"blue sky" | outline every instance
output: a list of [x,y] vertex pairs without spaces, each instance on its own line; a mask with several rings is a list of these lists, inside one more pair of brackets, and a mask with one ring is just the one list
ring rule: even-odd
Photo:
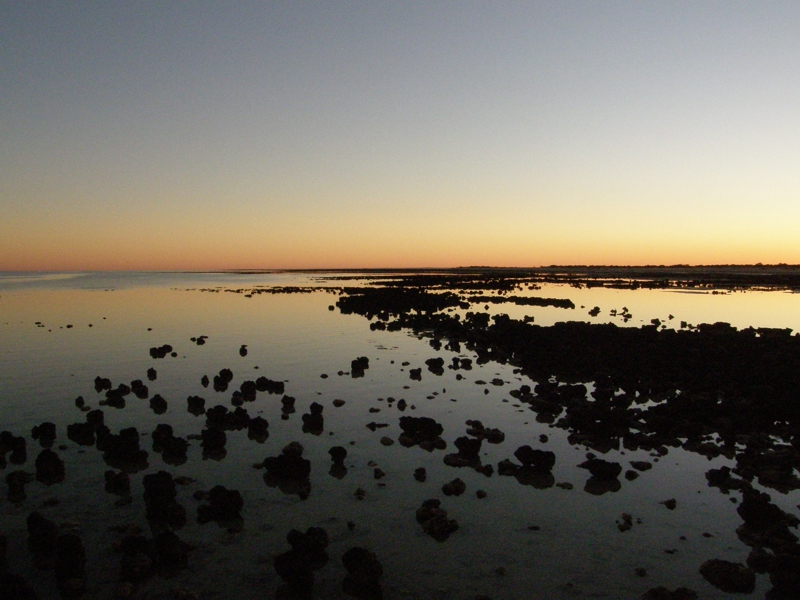
[[569,2],[307,3],[5,2],[0,4],[0,231],[0,269],[263,268],[579,264],[631,264],[800,262],[800,145],[800,4],[789,2]]

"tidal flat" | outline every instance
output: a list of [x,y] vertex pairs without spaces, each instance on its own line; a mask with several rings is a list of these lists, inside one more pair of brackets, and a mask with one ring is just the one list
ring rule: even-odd
[[400,599],[643,598],[796,598],[800,593],[800,477],[800,269],[782,267],[463,269],[447,271],[0,274],[0,587],[8,598],[374,598]]

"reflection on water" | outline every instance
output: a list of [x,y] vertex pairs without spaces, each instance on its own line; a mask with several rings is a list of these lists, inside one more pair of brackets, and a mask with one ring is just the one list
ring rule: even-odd
[[[23,575],[44,597],[57,597],[59,588],[53,570],[38,570],[27,545],[29,514],[35,510],[65,533],[77,533],[86,548],[87,597],[105,598],[124,591],[156,598],[177,591],[202,597],[263,598],[285,585],[301,585],[305,570],[281,577],[272,564],[276,556],[303,557],[303,537],[287,543],[289,530],[325,529],[328,559],[311,569],[316,597],[346,597],[341,586],[348,573],[341,556],[355,545],[374,553],[382,566],[381,584],[385,598],[571,598],[581,594],[634,599],[656,585],[692,587],[703,598],[728,598],[698,573],[699,566],[712,557],[743,563],[751,550],[735,532],[743,523],[736,510],[744,495],[734,487],[727,495],[707,485],[706,471],[736,466],[730,456],[675,447],[651,449],[603,448],[556,426],[567,396],[589,404],[604,391],[590,381],[559,387],[549,396],[510,365],[480,361],[465,346],[432,344],[407,332],[372,329],[364,318],[329,309],[338,298],[331,290],[305,294],[234,294],[223,290],[275,285],[343,285],[310,275],[156,274],[83,274],[67,277],[0,277],[0,418],[6,431],[0,529],[9,538],[9,570]],[[469,308],[549,325],[567,319],[638,327],[655,319],[668,328],[725,320],[738,327],[800,327],[800,296],[782,292],[739,292],[721,295],[543,285],[526,295],[570,299],[576,308],[489,303]],[[776,507],[797,515],[798,491],[761,487],[757,480],[752,487],[768,490]],[[136,532],[162,549],[130,548]],[[757,598],[771,587],[767,575],[756,578]]]

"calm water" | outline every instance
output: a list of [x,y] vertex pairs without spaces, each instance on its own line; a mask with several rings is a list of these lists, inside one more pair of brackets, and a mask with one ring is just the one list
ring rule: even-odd
[[[197,480],[179,490],[178,501],[187,509],[188,522],[177,534],[193,546],[187,570],[169,580],[153,577],[138,591],[138,597],[158,597],[179,586],[207,598],[270,598],[280,583],[271,558],[289,548],[284,536],[291,528],[325,527],[331,539],[329,564],[316,573],[316,597],[341,598],[342,552],[355,545],[373,550],[383,565],[385,598],[462,599],[485,593],[493,598],[635,598],[654,585],[691,587],[703,598],[729,597],[704,582],[697,569],[709,557],[743,562],[750,550],[734,534],[741,521],[730,498],[707,486],[704,472],[732,462],[722,458],[712,460],[678,449],[657,460],[644,452],[610,452],[601,458],[614,461],[650,460],[654,468],[616,492],[597,496],[582,491],[589,473],[578,468],[588,449],[569,445],[566,431],[535,421],[535,415],[507,393],[527,381],[502,364],[477,365],[459,381],[449,369],[440,377],[426,371],[425,359],[456,356],[406,332],[370,331],[367,320],[327,309],[336,302],[336,293],[260,294],[208,293],[199,289],[287,285],[337,285],[313,275],[147,274],[0,274],[0,428],[28,438],[27,463],[5,467],[33,472],[39,444],[30,437],[32,427],[48,419],[57,425],[56,449],[66,464],[66,481],[50,486],[32,481],[22,505],[0,500],[0,529],[9,536],[10,569],[25,576],[46,599],[58,597],[52,573],[35,571],[26,548],[25,518],[34,509],[81,536],[88,553],[89,598],[111,598],[118,582],[119,558],[110,548],[120,536],[108,528],[134,522],[147,531],[141,476],[162,469]],[[738,327],[800,327],[800,295],[781,292],[740,292],[720,295],[641,290],[578,289],[551,284],[529,294],[572,299],[576,310],[491,304],[487,312],[532,317],[541,325],[573,319],[638,326],[657,317],[669,326],[726,321]],[[170,404],[166,414],[155,415],[147,402],[128,395],[125,409],[102,407],[111,431],[137,426],[142,447],[149,452],[147,469],[131,475],[133,502],[121,507],[103,488],[106,465],[97,449],[80,447],[66,438],[66,425],[85,420],[74,401],[81,395],[93,409],[104,396],[93,389],[98,374],[117,385],[140,379]],[[226,405],[242,381],[262,376],[286,382],[286,394],[296,397],[296,412],[282,421],[280,396],[262,393],[244,408],[269,420],[269,439],[261,444],[247,438],[247,430],[228,432],[227,455],[223,460],[203,460],[199,441],[191,441],[186,464],[169,466],[151,448],[150,432],[160,423],[170,423],[179,437],[199,433],[206,421],[187,412],[186,396],[203,396],[207,406]],[[482,462],[496,465],[524,444],[556,452],[555,481],[572,483],[575,489],[535,489],[508,478],[444,466],[442,458],[465,433],[467,418],[504,431],[504,443],[482,445]],[[263,471],[251,467],[295,440],[301,442],[312,464],[310,496],[305,500],[264,484]],[[213,523],[197,525],[195,492],[219,484],[239,490],[245,499],[243,532],[231,532]],[[433,417],[444,426],[445,452],[381,445],[381,436],[398,437],[400,413],[385,398],[406,399],[406,415]],[[461,528],[442,544],[425,535],[413,516],[423,500],[437,496]],[[324,405],[325,432],[317,436],[302,432],[301,416],[313,401]],[[346,446],[348,474],[340,480],[329,475],[329,447]],[[212,376],[229,367],[235,376],[225,394],[201,386],[202,375]],[[371,359],[364,378],[336,375],[361,355]],[[776,505],[796,515],[800,494],[770,492]],[[466,494],[446,498],[439,488],[457,476],[466,482]],[[148,349],[170,343],[179,356],[153,360]],[[623,511],[642,521],[624,534],[615,525]],[[427,481],[419,484],[411,475],[418,466],[427,468]],[[633,317],[626,323],[608,312],[625,307]],[[754,597],[763,597],[770,584],[760,575]],[[422,381],[411,381],[407,370],[422,366]],[[675,497],[678,508],[669,512],[660,501]],[[365,424],[373,421],[390,425],[373,433]],[[387,474],[379,483],[372,477],[375,464]],[[202,347],[189,340],[201,334],[209,337]],[[503,386],[475,385],[496,378],[503,380]],[[367,491],[363,502],[353,498],[357,487]],[[157,381],[147,381],[147,368],[157,369]],[[587,314],[594,305],[602,310],[596,318]],[[646,568],[647,577],[636,576],[636,567]],[[344,407],[333,407],[333,399],[345,399]],[[247,344],[247,357],[239,356],[240,345]],[[478,488],[489,497],[476,499]],[[53,497],[58,505],[42,507]]]

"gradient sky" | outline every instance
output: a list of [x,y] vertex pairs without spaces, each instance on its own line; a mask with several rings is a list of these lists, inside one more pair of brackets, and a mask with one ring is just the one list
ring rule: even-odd
[[0,270],[27,270],[522,266],[554,264],[800,263],[800,4],[796,2],[199,2],[22,2],[0,1]]

